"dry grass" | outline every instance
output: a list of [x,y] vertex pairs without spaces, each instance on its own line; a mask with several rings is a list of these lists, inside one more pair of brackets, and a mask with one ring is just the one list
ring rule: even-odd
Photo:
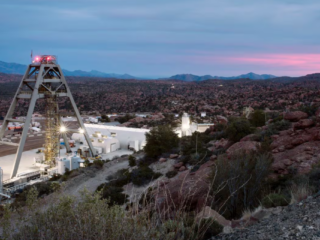
[[291,199],[291,200],[290,204],[294,204],[299,202],[305,199],[312,194],[312,190],[309,184],[307,183],[303,183],[298,185],[294,184],[290,187]]

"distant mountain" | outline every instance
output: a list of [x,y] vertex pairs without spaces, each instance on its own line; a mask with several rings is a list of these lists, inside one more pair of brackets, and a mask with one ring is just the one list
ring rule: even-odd
[[214,76],[208,75],[200,76],[189,74],[183,74],[175,75],[169,78],[169,79],[173,79],[187,81],[201,81],[211,79],[227,80],[242,79],[249,78],[247,79],[258,80],[263,80],[276,78],[276,76],[271,75],[267,74],[263,74],[261,75],[250,72],[250,73],[237,76],[229,77]]
[[[136,77],[135,77],[128,74],[116,74],[112,73],[110,74],[101,72],[94,70],[88,72],[80,70],[71,71],[63,69],[62,70],[65,76],[69,76],[90,77],[100,77],[107,78],[128,79],[141,79]],[[25,65],[14,63],[9,63],[0,61],[0,72],[8,74],[19,74],[23,75],[27,69],[27,65]]]

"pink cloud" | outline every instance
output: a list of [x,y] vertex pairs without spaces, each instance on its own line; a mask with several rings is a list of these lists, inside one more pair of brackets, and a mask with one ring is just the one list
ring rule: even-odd
[[233,56],[227,55],[222,56],[217,54],[213,54],[202,52],[198,52],[186,59],[184,59],[190,63],[197,64],[209,65],[218,66],[216,65],[225,66],[229,66],[231,70],[233,67],[241,68],[245,71],[255,71],[255,69],[259,69],[259,71],[272,72],[280,75],[285,74],[289,75],[294,74],[307,74],[316,72],[320,72],[320,54],[300,54],[302,53],[294,54],[267,54],[263,53],[259,54],[244,54],[240,57],[238,53]]

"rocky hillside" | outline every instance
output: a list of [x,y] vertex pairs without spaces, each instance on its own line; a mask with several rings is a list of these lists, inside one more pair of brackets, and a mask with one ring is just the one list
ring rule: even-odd
[[296,240],[300,239],[311,240],[320,238],[320,214],[319,210],[320,206],[320,193],[313,196],[310,196],[306,199],[298,203],[284,207],[279,207],[270,211],[266,211],[260,214],[261,219],[259,220],[256,218],[252,217],[251,221],[257,222],[249,227],[243,227],[242,229],[238,229],[228,234],[222,234],[210,239],[233,240],[271,240],[269,239],[275,240],[292,239]]

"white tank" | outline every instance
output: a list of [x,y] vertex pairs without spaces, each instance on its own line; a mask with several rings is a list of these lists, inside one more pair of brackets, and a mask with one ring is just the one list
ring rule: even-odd
[[63,175],[65,172],[65,170],[66,168],[70,170],[70,160],[66,158],[63,158],[59,159],[57,168],[58,174],[59,174]]
[[80,165],[81,159],[80,157],[75,155],[76,156],[71,157],[70,168],[70,170],[78,169]]

